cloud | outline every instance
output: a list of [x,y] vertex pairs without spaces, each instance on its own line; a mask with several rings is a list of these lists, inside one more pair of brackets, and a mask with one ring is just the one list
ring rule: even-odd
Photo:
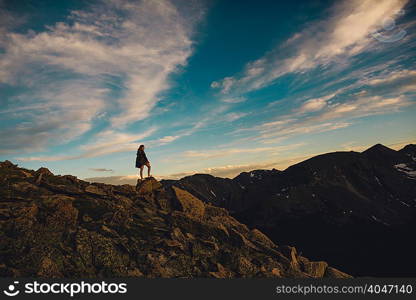
[[248,113],[239,113],[233,112],[235,113],[229,113],[225,116],[226,120],[226,121],[231,122],[235,121],[244,117],[248,115]]
[[176,136],[165,136],[159,139],[158,138],[158,142],[162,145],[173,142],[173,141],[177,140],[177,139],[182,137],[183,135],[182,136],[178,135],[174,135]]
[[174,133],[176,135],[167,135],[158,139],[148,141],[147,144],[151,146],[160,146],[168,144],[177,140],[181,138],[189,136],[193,134],[199,130],[213,123],[213,122],[217,123],[220,121],[224,121],[226,118],[218,116],[222,114],[227,110],[227,105],[220,105],[210,109],[206,109],[206,111],[202,118],[199,115],[197,121],[193,122],[185,122],[186,125],[190,127],[187,128]]
[[391,113],[400,110],[398,109],[414,104],[404,96],[388,97],[387,98],[379,96],[371,96],[369,97],[360,97],[356,100],[343,103],[336,103],[330,106],[321,114],[311,119],[311,121],[321,121],[345,118],[351,119],[355,118],[359,118],[371,115]]
[[193,151],[195,150],[185,151],[182,155],[182,157],[190,159],[207,159],[223,157],[232,156],[243,154],[250,154],[263,153],[271,155],[295,149],[305,145],[304,143],[293,143],[295,144],[266,147],[248,148],[241,147],[237,148],[227,148],[213,149],[202,151]]
[[222,102],[230,104],[234,104],[243,102],[247,100],[247,98],[243,97],[236,97],[232,98],[227,98],[221,99]]
[[113,169],[99,168],[90,168],[89,170],[97,172],[111,172],[115,171]]
[[327,102],[337,94],[333,93],[322,97],[311,99],[303,103],[302,105],[297,111],[302,114],[304,113],[317,111],[321,110],[325,107],[327,106]]
[[205,116],[194,123],[188,128],[180,131],[175,135],[170,135],[164,136],[158,139],[148,139],[159,129],[155,127],[152,127],[145,131],[137,134],[128,133],[115,129],[110,129],[102,131],[97,134],[88,142],[79,147],[81,154],[71,155],[52,155],[39,156],[19,157],[15,158],[20,161],[57,161],[96,157],[115,153],[132,151],[136,150],[139,144],[145,144],[150,147],[162,146],[175,141],[178,139],[191,135],[214,121],[218,122],[218,115],[224,112],[228,108],[225,106],[218,106],[209,111]]
[[363,97],[359,94],[356,99],[345,102],[334,103],[326,106],[320,110],[318,114],[300,119],[292,118],[296,113],[286,116],[290,122],[282,121],[276,121],[274,126],[267,126],[268,122],[255,127],[260,133],[253,138],[266,144],[273,143],[289,137],[305,134],[319,133],[324,132],[331,131],[347,127],[353,124],[351,120],[372,115],[385,114],[399,111],[400,109],[415,104],[404,96],[390,97],[373,96]]
[[114,153],[133,151],[137,150],[139,144],[143,143],[144,139],[150,136],[155,132],[156,128],[151,128],[143,133],[131,134],[110,130],[101,132],[90,142],[81,146],[81,153],[74,155],[56,155],[20,157],[15,158],[20,161],[56,161],[69,160],[94,157],[106,155]]
[[369,49],[372,45],[377,44],[370,33],[382,26],[383,20],[396,18],[401,15],[396,13],[405,6],[407,0],[382,0],[378,1],[370,0],[351,0],[336,4],[330,11],[330,17],[325,20],[316,22],[311,24],[301,32],[297,33],[280,46],[270,51],[264,56],[247,64],[243,72],[234,76],[230,76],[212,83],[211,87],[220,89],[223,94],[230,93],[234,91],[245,92],[261,88],[271,83],[278,78],[290,73],[302,73],[320,66],[325,68],[339,61],[345,64],[345,60]]
[[353,123],[347,122],[327,122],[323,123],[315,122],[299,122],[291,126],[287,126],[277,129],[271,130],[267,130],[263,131],[260,135],[254,138],[264,144],[269,144],[279,142],[287,138],[300,135],[309,134],[313,134],[331,131],[348,127]]
[[108,184],[117,185],[121,185],[125,184],[136,185],[138,177],[138,175],[129,175],[125,176],[112,176],[94,177],[86,178],[83,180],[90,182],[96,182]]
[[387,73],[389,74],[384,74],[371,79],[366,82],[366,84],[371,85],[379,85],[386,84],[395,83],[403,81],[411,81],[414,83],[416,79],[416,70],[415,70],[403,69],[405,70],[400,70]]
[[386,71],[376,76],[370,76],[364,79],[359,78],[358,81],[322,96],[317,98],[310,99],[301,103],[289,113],[278,116],[274,120],[265,122],[246,128],[239,128],[232,133],[236,134],[250,132],[256,134],[242,139],[243,140],[259,141],[264,144],[269,144],[276,143],[288,138],[300,135],[325,132],[339,129],[347,127],[353,124],[353,120],[356,119],[374,115],[387,114],[398,112],[407,107],[416,104],[411,95],[405,95],[403,91],[412,92],[412,87],[416,87],[414,83],[414,70],[394,71],[387,69]]
[[[33,91],[31,95],[22,95],[14,98],[12,103],[7,106],[10,108],[0,111],[1,118],[8,121],[6,126],[0,130],[0,141],[2,152],[10,153],[22,151],[29,152],[41,151],[51,144],[56,145],[56,144],[65,143],[78,137],[90,130],[92,126],[92,122],[97,119],[100,111],[105,107],[105,103],[102,98],[107,91],[103,88],[98,87],[88,81],[84,82],[72,81],[71,83],[51,85],[43,91]],[[38,99],[37,103],[33,103],[32,99]]]
[[223,157],[237,154],[248,153],[255,153],[272,151],[275,148],[269,147],[261,147],[257,148],[248,148],[244,149],[240,148],[234,149],[220,149],[201,151],[192,151],[192,150],[184,152],[183,157],[190,158],[202,158],[206,159],[210,158]]
[[366,85],[370,88],[376,91],[380,94],[385,94],[395,92],[401,94],[412,92],[416,92],[416,70],[408,69],[404,69],[400,70],[394,70],[392,71],[388,70],[377,76],[373,76],[373,77],[363,81],[362,83]]
[[[12,109],[15,113],[8,116],[10,124],[19,122],[23,112],[29,119],[30,125],[25,129],[7,129],[5,133],[11,134],[16,139],[2,138],[2,151],[40,150],[50,143],[67,142],[81,135],[93,127],[97,116],[102,116],[109,122],[111,130],[122,130],[126,125],[147,118],[160,99],[160,94],[171,86],[169,76],[185,65],[192,52],[194,29],[202,16],[204,9],[192,1],[179,7],[169,1],[138,1],[110,0],[91,3],[86,9],[71,12],[67,18],[48,27],[45,31],[21,33],[11,31],[12,26],[1,26],[5,23],[10,24],[12,20],[1,20],[0,27],[6,37],[0,40],[0,83],[6,84],[20,90],[19,105],[10,105],[15,99],[2,99],[3,109],[8,111]],[[29,134],[36,128],[35,141],[30,141]],[[56,122],[46,122],[50,115]],[[65,135],[65,139],[58,138]]]

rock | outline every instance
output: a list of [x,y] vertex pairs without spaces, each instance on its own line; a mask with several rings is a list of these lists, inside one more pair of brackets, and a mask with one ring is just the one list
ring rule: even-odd
[[[313,277],[318,278],[319,278],[323,277],[325,273],[328,266],[328,264],[327,263],[323,261],[318,261],[320,262],[309,262],[305,264],[304,265],[305,272]],[[335,273],[336,272],[332,273],[335,274]]]
[[189,193],[177,187],[173,186],[172,187],[176,197],[177,202],[178,200],[179,210],[180,210],[187,214],[191,216],[199,219],[203,217],[205,212],[205,206],[202,201],[201,201]]
[[296,248],[289,246],[282,246],[278,248],[289,260],[292,268],[297,269],[299,268],[299,264],[298,259]]
[[68,196],[62,195],[53,195],[43,201],[43,204],[49,209],[54,211],[54,213],[47,216],[46,219],[46,224],[52,228],[57,229],[64,231],[75,228],[77,224],[78,213],[77,209],[72,206],[74,198]]
[[251,229],[251,238],[256,241],[270,248],[273,248],[277,247],[267,236],[257,229],[253,229],[252,231]]
[[82,220],[85,222],[90,222],[94,220],[87,214],[85,214],[82,216]]
[[206,205],[205,208],[204,214],[208,217],[216,217],[229,216],[229,214],[227,210],[223,208],[218,207],[211,205]]
[[18,166],[14,164],[8,160],[7,160],[3,162],[0,162],[0,168],[15,168]]
[[35,191],[39,189],[38,188],[37,186],[32,184],[28,182],[22,181],[23,182],[18,182],[14,184],[12,184],[12,188],[20,192],[26,193],[31,191]]
[[44,257],[41,261],[38,272],[37,271],[37,276],[47,278],[60,278],[62,277],[62,273],[60,271],[58,266],[52,259],[48,257]]
[[274,267],[271,271],[272,275],[276,276],[277,277],[281,277],[281,273],[279,269],[275,268]]
[[53,176],[53,174],[49,169],[42,167],[38,169],[35,173],[37,175],[42,175],[40,174],[47,176]]
[[35,172],[35,182],[38,186],[41,183],[43,178],[49,176],[53,176],[53,174],[49,169],[42,167]]
[[328,266],[325,271],[324,277],[335,278],[352,278],[352,276],[338,270],[332,267]]
[[105,191],[94,185],[90,185],[85,188],[85,192],[96,195],[101,196],[105,196],[108,194]]
[[217,268],[217,271],[215,272],[210,272],[210,274],[212,277],[219,278],[232,278],[233,276],[232,272],[231,271],[227,269],[219,263],[216,264]]
[[63,175],[62,178],[66,179],[71,182],[71,183],[76,184],[80,181],[79,180],[76,176],[68,175]]
[[135,268],[131,270],[128,270],[127,275],[129,277],[142,277],[144,276],[142,272],[137,268]]
[[144,180],[138,179],[136,187],[136,189],[139,195],[142,195],[151,194],[156,190],[160,189],[163,186],[157,180],[152,177],[149,177],[145,179]]
[[254,275],[258,270],[258,269],[250,260],[243,256],[240,256],[237,261],[237,271],[241,274],[250,277]]
[[19,172],[23,175],[21,176],[28,177],[33,177],[33,175],[29,172],[22,170]]
[[233,228],[229,231],[230,235],[230,239],[234,245],[235,244],[238,247],[246,247],[258,250],[258,246],[257,248],[251,241],[238,231],[235,229]]
[[182,250],[184,250],[185,247],[180,242],[176,240],[166,240],[164,241],[167,247],[178,248]]
[[38,185],[40,185],[41,181],[42,181],[43,175],[41,172],[40,174],[36,174],[35,184],[36,183]]

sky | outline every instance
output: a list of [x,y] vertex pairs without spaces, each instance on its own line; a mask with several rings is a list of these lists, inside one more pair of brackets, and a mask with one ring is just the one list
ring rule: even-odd
[[125,0],[69,1],[37,0],[0,0],[0,162],[7,159],[27,169],[46,167],[56,174],[71,174],[87,180],[117,184],[134,183],[137,178],[135,157],[138,146],[144,144],[156,178],[177,178],[196,173],[204,173],[231,178],[244,171],[275,168],[281,169],[318,154],[333,151],[361,151],[379,142],[396,149],[416,141],[416,7],[414,1],[398,0],[296,1],[168,0],[129,1]]

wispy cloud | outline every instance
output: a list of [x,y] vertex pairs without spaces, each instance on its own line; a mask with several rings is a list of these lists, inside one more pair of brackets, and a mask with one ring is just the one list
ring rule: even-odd
[[83,180],[90,182],[96,182],[108,184],[117,185],[121,185],[125,184],[136,185],[138,177],[138,175],[128,175],[124,176],[112,176],[92,177],[86,178]]
[[248,113],[238,112],[240,113],[233,112],[235,113],[228,113],[225,117],[228,122],[232,122],[242,118],[248,115]]
[[89,170],[97,172],[111,172],[115,171],[113,169],[99,168],[90,168]]
[[397,111],[401,108],[414,104],[409,99],[404,96],[390,97],[373,96],[369,97],[360,97],[356,100],[343,103],[336,103],[330,106],[321,114],[311,119],[314,121],[321,121],[345,118],[351,119],[354,118],[358,118],[370,115],[390,113]]
[[114,153],[133,151],[137,149],[139,144],[143,142],[143,140],[151,135],[156,129],[151,127],[149,130],[139,134],[128,134],[110,130],[101,132],[90,142],[80,147],[81,153],[74,155],[57,155],[19,157],[15,158],[20,161],[55,161],[70,160],[84,158],[88,158],[106,155]]
[[[7,133],[15,138],[2,138],[2,148],[11,152],[26,149],[39,151],[50,143],[67,142],[89,130],[99,115],[109,122],[112,131],[121,130],[127,125],[146,118],[160,99],[160,93],[170,87],[169,75],[185,65],[192,52],[192,41],[195,25],[200,19],[203,11],[195,2],[189,2],[187,7],[178,8],[170,1],[138,1],[110,0],[91,3],[85,10],[72,11],[68,18],[49,27],[42,32],[15,33],[10,27],[0,26],[5,36],[0,42],[0,82],[21,88],[22,93],[17,97],[18,103],[6,109],[13,110],[20,116],[25,115],[29,123],[26,128],[16,128],[12,127],[3,130],[2,137]],[[118,94],[108,87],[120,87]],[[17,115],[9,114],[11,124]],[[30,134],[37,139],[29,139]]]
[[213,123],[217,123],[221,121],[228,121],[226,117],[223,116],[224,112],[228,109],[228,105],[219,105],[212,108],[205,109],[207,110],[200,114],[202,115],[197,116],[197,120],[192,122],[187,121],[182,123],[188,127],[177,132],[173,135],[167,135],[157,139],[147,141],[147,144],[151,146],[160,146],[168,144],[173,142],[184,137],[189,136],[206,127]]
[[[405,74],[395,75],[395,72],[386,74],[367,81],[358,83],[361,88],[358,92],[353,93],[357,84],[355,83],[351,85],[317,98],[309,99],[300,103],[298,107],[287,113],[279,116],[274,120],[265,122],[245,128],[239,128],[232,133],[236,134],[247,133],[252,133],[252,136],[244,138],[242,140],[253,140],[268,144],[280,142],[287,138],[307,134],[311,134],[336,130],[347,127],[353,124],[355,119],[361,118],[374,115],[387,114],[398,112],[409,106],[416,104],[413,97],[401,94],[403,87],[407,87],[410,92],[412,71],[406,71]],[[371,86],[376,87],[373,91],[367,91]],[[393,82],[392,86],[387,86],[387,82]],[[393,79],[390,79],[389,74],[392,74]],[[377,95],[381,92],[383,95]]]
[[351,120],[372,115],[386,114],[399,111],[402,108],[415,104],[415,103],[404,96],[391,97],[371,96],[365,97],[357,94],[358,98],[346,102],[334,103],[321,107],[319,113],[308,117],[299,119],[291,118],[297,114],[287,116],[289,121],[284,121],[279,124],[279,121],[271,122],[275,126],[267,126],[268,122],[256,127],[260,134],[254,138],[265,143],[274,143],[288,137],[292,137],[298,135],[315,133],[331,131],[350,126],[354,122]]
[[390,72],[386,74],[383,74],[374,78],[370,79],[367,83],[369,85],[378,85],[395,82],[396,83],[402,81],[411,81],[414,85],[416,81],[416,70],[412,70],[404,69],[406,70],[401,70]]
[[240,93],[264,87],[280,77],[290,73],[301,73],[319,66],[325,68],[336,62],[345,62],[349,58],[367,50],[372,44],[376,44],[375,40],[370,34],[382,25],[386,18],[394,19],[400,16],[397,11],[403,8],[407,0],[382,0],[378,1],[370,0],[363,1],[359,0],[339,2],[332,8],[328,19],[311,24],[301,32],[295,34],[283,44],[270,51],[264,56],[247,64],[243,72],[234,76],[230,76],[218,81],[213,82],[211,86],[220,89],[222,93],[230,93],[236,90]]
[[243,102],[247,100],[247,98],[243,97],[237,97],[231,98],[227,97],[220,100],[222,101],[222,102],[230,104],[234,104]]
[[308,100],[302,104],[302,106],[296,111],[302,114],[304,113],[317,111],[321,110],[327,106],[329,100],[333,98],[336,94],[337,93],[333,93],[325,96]]
[[250,153],[268,152],[273,150],[273,148],[271,147],[260,147],[260,148],[234,149],[220,149],[216,150],[196,151],[192,151],[192,150],[184,152],[183,156],[189,158],[205,158],[203,159],[210,158],[221,157],[233,155],[235,154]]

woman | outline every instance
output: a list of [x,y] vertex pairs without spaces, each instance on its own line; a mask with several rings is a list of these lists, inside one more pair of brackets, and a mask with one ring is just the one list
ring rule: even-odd
[[151,168],[150,163],[148,160],[144,151],[144,145],[140,145],[140,146],[137,151],[136,162],[136,168],[140,168],[140,176],[143,181],[143,170],[144,166],[147,166],[148,170],[148,177],[150,177],[150,172]]

